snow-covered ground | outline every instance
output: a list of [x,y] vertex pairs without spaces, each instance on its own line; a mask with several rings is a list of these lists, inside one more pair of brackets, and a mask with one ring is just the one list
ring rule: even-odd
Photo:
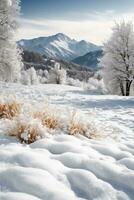
[[75,110],[83,116],[101,127],[100,132],[103,136],[95,140],[90,140],[82,136],[71,136],[61,133],[39,140],[34,143],[29,145],[21,144],[15,138],[4,135],[4,121],[0,119],[0,199],[3,200],[74,200],[134,200],[134,97],[124,97],[105,95],[96,95],[86,92],[79,88],[69,86],[53,85],[23,86],[15,84],[7,85],[0,83],[0,94],[5,95],[14,95],[20,100],[28,104],[39,105],[43,102],[47,101],[69,112],[69,110]]

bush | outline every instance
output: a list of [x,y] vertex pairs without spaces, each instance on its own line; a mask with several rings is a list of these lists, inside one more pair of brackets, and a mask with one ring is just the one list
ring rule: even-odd
[[68,133],[71,135],[77,135],[75,134],[85,135],[86,131],[86,128],[84,124],[79,122],[76,118],[76,112],[72,112],[74,113],[71,113],[70,120],[68,126]]
[[18,137],[17,138],[21,141],[19,142],[29,144],[34,142],[35,142],[35,141],[44,137],[44,131],[41,124],[36,120],[32,120],[32,122],[29,122],[18,120],[17,121],[14,125],[9,131],[9,135],[12,136]]
[[53,115],[51,109],[47,109],[49,110],[42,112],[38,112],[34,113],[33,117],[36,119],[40,119],[43,126],[45,126],[50,129],[61,129],[61,124],[59,118],[58,120],[58,116],[55,116],[57,115],[53,113]]
[[99,80],[95,78],[91,77],[93,78],[89,78],[88,82],[86,83],[84,89],[90,91],[95,92],[93,93],[104,94],[106,93],[106,89],[104,85],[103,79]]
[[36,70],[32,67],[26,70],[27,71],[22,71],[21,74],[21,83],[25,85],[35,85],[39,83],[39,79],[37,75]]
[[0,105],[0,118],[4,118],[13,119],[11,118],[15,117],[20,114],[21,110],[21,105],[14,99],[14,100],[9,101],[11,102],[1,102]]
[[65,69],[61,69],[60,64],[59,63],[55,63],[55,64],[54,68],[50,70],[48,78],[48,83],[65,84],[66,82],[66,70]]
[[69,135],[75,135],[79,134],[91,139],[94,139],[98,137],[99,136],[97,128],[95,128],[95,124],[94,126],[90,121],[90,123],[87,121],[84,122],[77,118],[77,114],[78,113],[74,112],[72,113],[71,114],[71,115],[69,123],[67,129]]

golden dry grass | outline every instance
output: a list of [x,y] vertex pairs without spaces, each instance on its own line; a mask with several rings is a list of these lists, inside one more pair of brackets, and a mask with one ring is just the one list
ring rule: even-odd
[[73,111],[71,114],[70,119],[67,130],[69,135],[75,135],[79,134],[84,136],[90,139],[95,139],[100,137],[100,134],[99,134],[97,129],[95,125],[95,124],[90,123],[88,122],[84,123],[77,119],[77,113]]
[[60,123],[56,116],[51,114],[52,113],[44,112],[37,112],[33,114],[33,117],[36,119],[40,119],[42,123],[43,126],[45,126],[50,129],[56,129],[61,127]]
[[12,101],[8,103],[0,103],[0,118],[6,118],[11,119],[16,116],[20,114],[21,109],[21,105],[15,100]]
[[[48,131],[48,133],[56,134],[58,129],[58,132],[65,131],[70,135],[75,135],[79,134],[84,136],[90,139],[95,139],[100,137],[100,134],[98,134],[98,131],[95,125],[86,121],[83,122],[82,117],[77,112],[73,111],[70,115],[67,112],[66,115],[62,113],[63,111],[56,108],[54,108],[49,105],[45,105],[45,107],[43,107],[41,111],[34,111],[31,115],[31,122],[33,122],[33,120],[38,121],[40,125],[39,128],[29,121],[21,121],[18,116],[21,114],[21,104],[20,104],[15,100],[10,101],[10,103],[4,103],[0,104],[0,118],[7,118],[14,122],[15,122],[15,124],[14,128],[11,128],[8,135],[17,137],[20,141],[22,143],[30,144],[41,138],[42,138],[41,130],[40,127],[43,127],[43,131]],[[26,118],[25,113],[23,113],[24,115],[24,119]],[[16,116],[15,120],[16,121],[12,120]]]
[[68,132],[70,135],[74,135],[78,134],[85,135],[86,131],[86,130],[83,124],[81,123],[73,122],[69,124],[68,128]]
[[9,131],[9,135],[12,136],[14,136],[19,139],[21,143],[25,143],[28,144],[32,143],[41,138],[42,138],[41,132],[40,131],[38,127],[31,124],[29,124],[19,121],[17,121],[17,122],[14,128],[13,128]]
[[70,118],[67,130],[69,131],[67,132],[71,135],[77,135],[75,134],[85,135],[86,131],[86,129],[85,125],[77,120],[76,117],[77,113],[76,112],[72,112]]

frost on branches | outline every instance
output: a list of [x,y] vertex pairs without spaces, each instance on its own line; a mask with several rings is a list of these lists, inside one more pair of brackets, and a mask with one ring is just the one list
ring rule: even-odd
[[20,12],[19,4],[19,0],[0,0],[0,81],[7,81],[9,82],[18,81],[20,75],[20,71],[22,63],[21,62],[21,58],[19,50],[17,46],[15,37],[18,26],[19,10]]
[[37,75],[36,70],[32,67],[26,70],[27,71],[22,71],[21,74],[21,83],[25,85],[35,85],[39,83],[39,77]]
[[101,60],[101,65],[103,68],[103,76],[105,84],[110,92],[113,94],[117,94],[125,96],[129,96],[130,95],[130,91],[132,88],[134,77],[134,34],[133,27],[132,23],[127,22],[129,23],[121,22],[123,23],[116,24],[114,28],[113,29],[113,33],[109,41],[105,44],[104,45],[104,55],[102,59]]
[[59,63],[55,63],[54,68],[50,70],[49,76],[48,79],[48,83],[65,84],[66,82],[66,70],[61,68],[60,64]]

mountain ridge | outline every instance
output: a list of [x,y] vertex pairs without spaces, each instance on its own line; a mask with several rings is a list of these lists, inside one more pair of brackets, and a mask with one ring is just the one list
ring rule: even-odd
[[66,35],[62,33],[57,33],[57,34],[46,37],[41,37],[30,39],[23,39],[17,42],[22,47],[22,49],[35,52],[38,53],[47,55],[49,57],[70,61],[91,51],[94,51],[100,49],[101,47],[89,42],[87,42],[84,40],[78,41],[74,39],[72,39]]
[[98,50],[89,52],[86,54],[82,56],[80,56],[76,58],[73,60],[72,61],[73,63],[83,66],[88,67],[92,69],[97,70],[98,64],[99,64],[99,60],[103,55],[103,50],[102,49]]

